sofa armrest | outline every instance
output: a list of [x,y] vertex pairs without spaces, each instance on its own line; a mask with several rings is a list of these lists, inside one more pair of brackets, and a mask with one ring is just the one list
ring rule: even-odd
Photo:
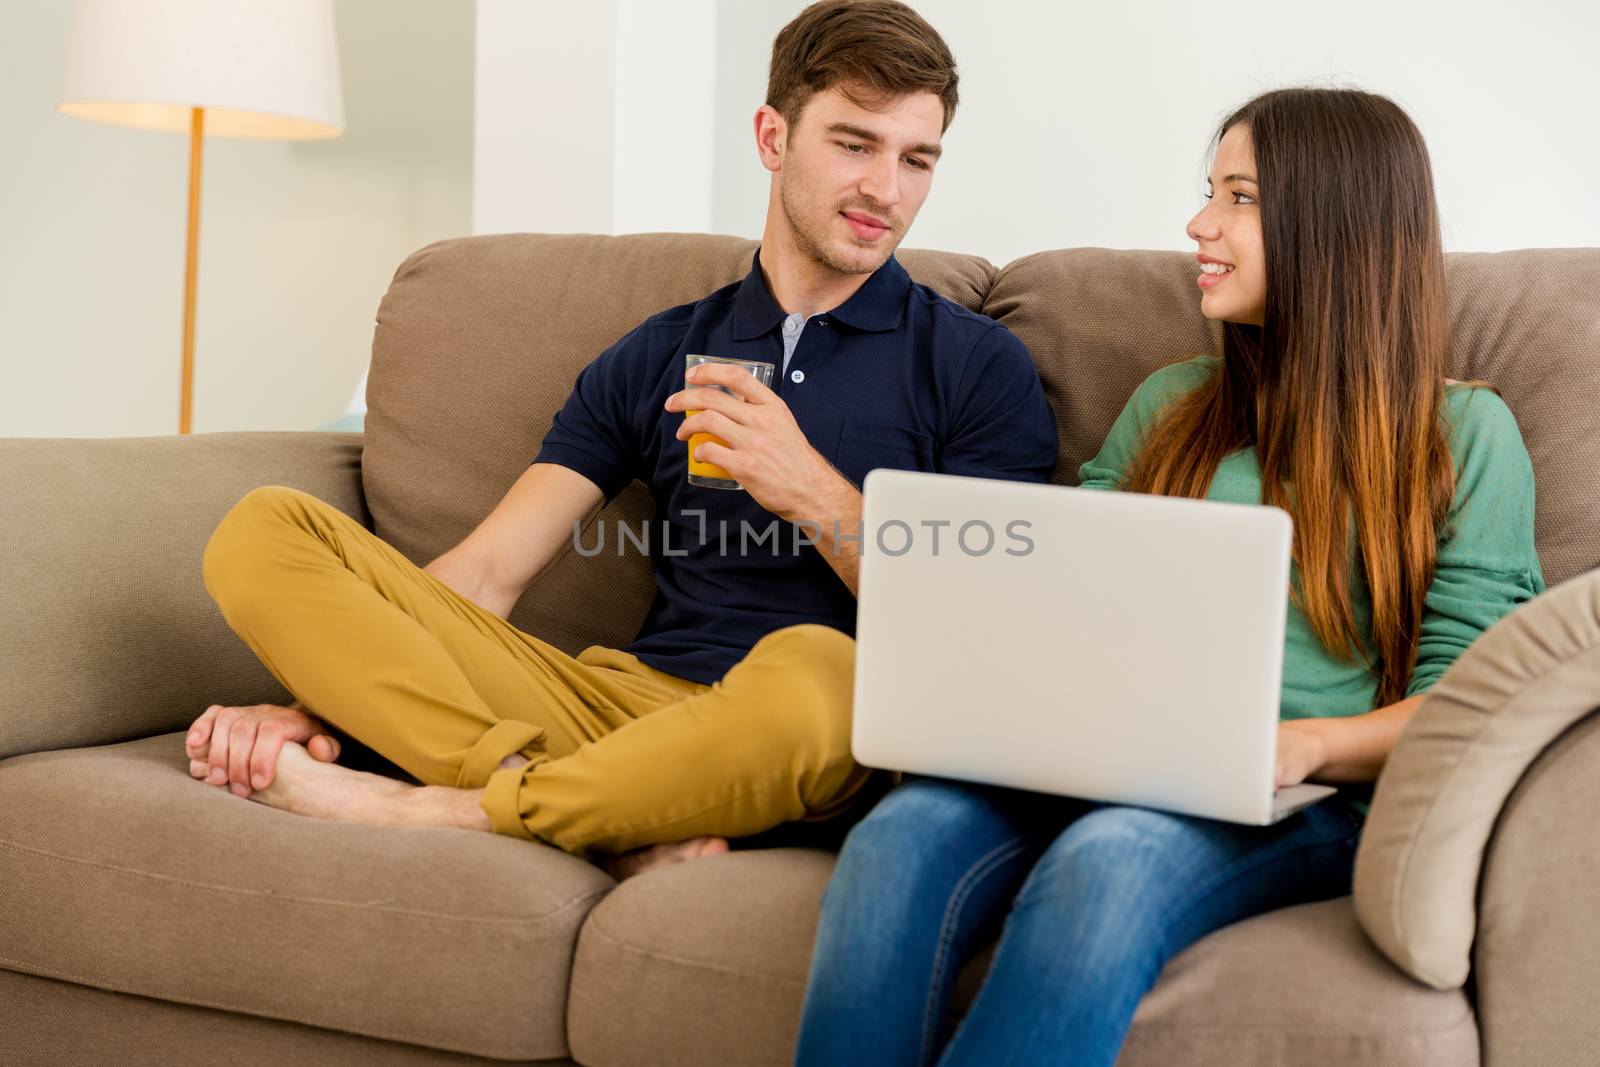
[[[1494,853],[1520,783],[1532,780],[1534,764],[1570,731],[1594,738],[1592,719],[1600,705],[1600,572],[1591,570],[1518,607],[1477,639],[1439,680],[1407,726],[1380,776],[1356,861],[1353,903],[1364,930],[1394,963],[1421,982],[1440,989],[1460,988],[1469,975],[1474,940],[1492,916],[1480,909],[1479,890],[1486,854]],[[1600,852],[1600,840],[1582,814],[1540,808],[1535,818],[1573,829],[1589,852]],[[1600,781],[1600,747],[1592,742],[1577,750],[1594,778]],[[1567,902],[1551,898],[1549,907],[1562,910]]]
[[287,484],[315,494],[370,527],[361,486],[362,434],[321,432],[232,432],[131,438],[0,438],[0,525],[5,537],[0,576],[0,759],[28,752],[117,742],[183,728],[210,703],[249,703],[286,700],[289,695],[231,630],[203,587],[200,563],[205,545],[224,514],[248,491],[262,484]]
[[1491,838],[1479,891],[1477,939],[1472,952],[1478,1023],[1484,1063],[1579,1067],[1600,1062],[1600,1013],[1595,1010],[1596,989],[1600,989],[1600,861],[1600,714],[1591,714],[1563,734],[1530,768],[1505,804]]

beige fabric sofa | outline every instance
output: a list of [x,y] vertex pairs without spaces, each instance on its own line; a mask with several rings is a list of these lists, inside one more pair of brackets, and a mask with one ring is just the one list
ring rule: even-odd
[[[285,483],[324,497],[423,565],[462,539],[525,468],[580,366],[642,318],[741,277],[754,243],[704,235],[503,236],[441,241],[407,258],[378,310],[365,434],[241,432],[140,439],[0,439],[0,1063],[579,1064],[782,1064],[792,1048],[818,903],[833,857],[818,847],[749,848],[615,884],[595,868],[550,848],[461,830],[364,828],[288,815],[189,779],[181,732],[205,705],[290,699],[227,626],[201,586],[199,556],[218,519],[251,487]],[[1538,543],[1551,591],[1510,615],[1453,668],[1407,733],[1378,789],[1352,898],[1282,910],[1216,933],[1173,960],[1137,1014],[1124,1065],[1571,1065],[1600,1063],[1600,715],[1600,571],[1600,411],[1600,249],[1451,255],[1449,264],[1456,342],[1450,375],[1494,381],[1519,419],[1538,475]],[[915,278],[1008,324],[1033,351],[1062,427],[1058,480],[1070,483],[1136,385],[1157,366],[1218,348],[1218,336],[1196,312],[1192,262],[1181,253],[1078,249],[1035,254],[999,269],[976,257],[908,250],[901,257]],[[629,640],[643,616],[652,585],[643,559],[570,555],[525,595],[510,620],[569,649]],[[650,501],[636,484],[606,517],[644,518]],[[968,993],[981,975],[981,959],[963,975]]]

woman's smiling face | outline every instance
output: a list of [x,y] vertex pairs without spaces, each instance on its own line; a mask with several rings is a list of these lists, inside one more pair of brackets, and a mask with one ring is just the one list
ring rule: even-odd
[[1220,140],[1208,180],[1211,189],[1206,206],[1188,223],[1187,235],[1198,243],[1197,259],[1202,269],[1196,281],[1201,291],[1201,311],[1208,319],[1260,326],[1264,318],[1266,287],[1265,259],[1253,147],[1249,128],[1241,123],[1230,127]]

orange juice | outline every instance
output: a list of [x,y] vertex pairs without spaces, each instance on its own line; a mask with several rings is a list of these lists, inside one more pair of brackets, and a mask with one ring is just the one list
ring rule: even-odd
[[[695,459],[695,451],[700,444],[710,441],[726,447],[726,442],[716,435],[706,432],[691,433],[688,444],[689,451],[688,472],[694,476],[727,480],[732,481],[731,477],[726,470],[715,464]],[[699,413],[699,410],[685,410],[685,417],[691,417]]]
[[[692,484],[711,488],[737,490],[743,488],[725,469],[713,463],[696,459],[694,454],[697,447],[706,442],[713,442],[727,447],[726,441],[708,432],[693,432],[687,444],[688,450],[687,477]],[[775,365],[763,362],[690,353],[685,355],[685,371],[703,363],[735,365],[748,372],[763,385],[770,388]],[[706,387],[737,396],[733,390],[721,385],[705,383]],[[693,418],[700,410],[685,410],[685,418]]]

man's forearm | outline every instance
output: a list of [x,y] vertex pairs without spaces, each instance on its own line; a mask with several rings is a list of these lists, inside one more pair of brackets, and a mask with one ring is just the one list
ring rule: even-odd
[[853,595],[857,595],[860,554],[862,542],[862,494],[846,479],[835,471],[836,479],[829,482],[809,509],[809,514],[795,518],[796,523],[805,523],[805,528],[815,541],[816,547]]
[[499,503],[465,539],[422,569],[467,599],[504,620],[533,581],[573,547],[573,523],[585,524],[603,505],[603,491],[586,476],[555,463],[535,462],[519,477]]
[[519,596],[518,592],[496,585],[487,569],[454,549],[437,558],[422,569],[465,598],[503,619],[507,619]]

